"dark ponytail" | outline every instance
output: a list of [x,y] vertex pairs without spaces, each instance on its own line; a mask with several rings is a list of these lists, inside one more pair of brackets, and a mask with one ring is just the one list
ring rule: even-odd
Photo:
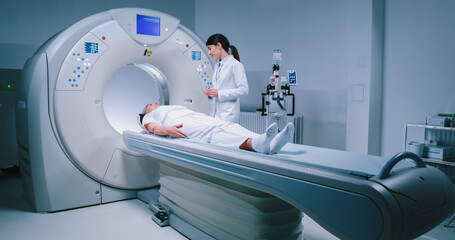
[[228,40],[224,35],[218,33],[211,36],[210,36],[206,42],[206,45],[217,45],[218,41],[219,42],[225,51],[229,53],[229,49],[231,49],[231,52],[234,58],[240,61],[239,54],[237,49],[235,46],[231,45],[230,44]]
[[239,54],[237,49],[234,45],[230,45],[231,52],[234,58],[237,59],[240,63],[240,59]]

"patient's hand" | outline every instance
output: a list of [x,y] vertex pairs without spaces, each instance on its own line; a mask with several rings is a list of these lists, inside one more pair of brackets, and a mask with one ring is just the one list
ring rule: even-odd
[[187,137],[186,133],[185,133],[178,128],[180,128],[184,125],[182,124],[178,124],[173,126],[168,126],[166,130],[167,134],[168,135],[169,135],[176,138],[187,138]]
[[156,135],[160,136],[164,136],[169,135],[176,138],[187,138],[187,137],[186,133],[185,133],[179,129],[183,126],[183,124],[179,124],[171,126],[161,126],[156,123],[153,122],[145,124],[146,129],[150,132]]

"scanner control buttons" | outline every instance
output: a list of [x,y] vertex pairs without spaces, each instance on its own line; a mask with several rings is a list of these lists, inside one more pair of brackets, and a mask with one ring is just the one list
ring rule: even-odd
[[91,63],[89,58],[83,57],[81,53],[73,53],[72,56],[76,58],[76,65],[73,70],[71,75],[73,76],[67,80],[69,81],[71,87],[79,87],[79,84],[77,84],[78,80],[80,80],[90,68],[91,67]]
[[196,69],[198,73],[201,77],[201,78],[207,86],[213,85],[212,84],[210,81],[209,75],[207,73],[207,69],[209,66],[209,62],[206,61],[202,64],[198,65]]

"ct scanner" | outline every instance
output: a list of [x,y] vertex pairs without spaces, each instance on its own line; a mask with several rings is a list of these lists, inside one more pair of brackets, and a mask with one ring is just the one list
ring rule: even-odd
[[141,130],[136,117],[146,103],[157,101],[163,104],[180,104],[201,112],[209,111],[210,102],[202,92],[204,87],[211,84],[212,65],[205,52],[206,47],[197,36],[181,25],[179,20],[163,13],[142,9],[116,9],[94,15],[82,20],[48,40],[25,65],[18,98],[18,140],[28,197],[38,211],[53,211],[135,197],[136,190],[158,186],[158,161],[128,149],[123,142],[121,134],[123,130]]
[[454,209],[455,193],[448,177],[438,170],[425,165],[420,158],[409,153],[400,154],[390,160],[383,158],[293,144],[288,144],[280,154],[270,156],[240,150],[220,148],[186,140],[158,137],[142,132],[136,116],[147,102],[158,101],[165,104],[180,104],[196,111],[208,113],[211,101],[203,94],[203,88],[211,85],[212,64],[206,53],[204,43],[194,34],[180,24],[178,19],[154,10],[128,8],[112,10],[94,15],[82,20],[48,40],[26,63],[18,91],[17,122],[18,144],[22,179],[27,198],[38,212],[51,212],[131,198],[135,198],[141,190],[160,186],[160,198],[152,199],[150,203],[160,203],[168,209],[170,225],[188,237],[195,239],[300,239],[302,211],[340,239],[408,239],[424,233],[444,220]]

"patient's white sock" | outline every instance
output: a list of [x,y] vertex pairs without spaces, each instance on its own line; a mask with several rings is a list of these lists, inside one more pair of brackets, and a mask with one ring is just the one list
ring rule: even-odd
[[294,127],[292,123],[288,123],[282,131],[275,136],[272,140],[270,144],[271,152],[271,154],[275,154],[279,152],[286,143],[291,139],[294,129]]
[[271,140],[275,137],[278,131],[278,128],[275,122],[266,129],[266,132],[259,136],[252,139],[252,145],[253,149],[257,152],[268,154],[270,154],[270,144]]

